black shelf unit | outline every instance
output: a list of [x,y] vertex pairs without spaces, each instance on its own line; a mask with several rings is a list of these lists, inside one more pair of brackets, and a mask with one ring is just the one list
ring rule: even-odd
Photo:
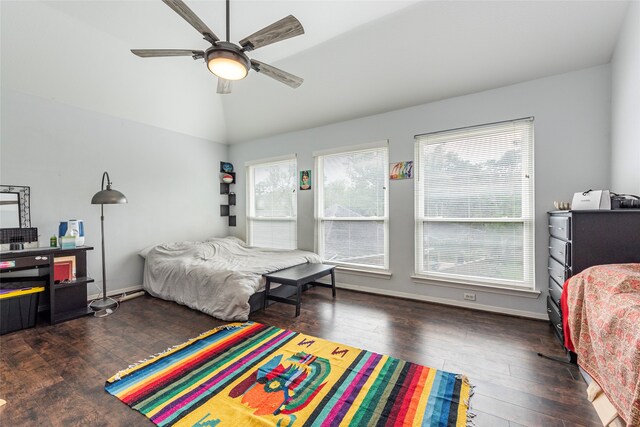
[[95,279],[88,277],[81,277],[70,281],[54,283],[54,285],[57,289],[69,287],[85,285],[89,283],[93,283]]
[[235,184],[236,180],[236,176],[235,172],[227,172],[223,170],[223,166],[224,162],[220,162],[220,172],[222,173],[231,175],[233,179],[231,183],[220,182],[220,195],[227,195],[227,204],[220,204],[220,216],[228,217],[228,226],[236,226],[236,216],[231,214],[231,206],[236,206],[236,197],[235,193],[231,191],[231,185]]
[[[33,276],[29,276],[27,280],[35,280],[42,283],[45,287],[44,300],[40,307],[47,312],[47,317],[50,323],[54,324],[86,315],[92,313],[87,304],[87,284],[95,281],[87,275],[86,252],[94,248],[89,246],[80,246],[72,249],[50,248],[39,248],[0,252],[0,260],[7,264],[2,270],[3,273],[13,271],[26,270],[30,271],[35,270]],[[74,256],[76,261],[76,279],[68,282],[54,283],[54,266],[56,258]],[[7,277],[6,281],[14,280]]]

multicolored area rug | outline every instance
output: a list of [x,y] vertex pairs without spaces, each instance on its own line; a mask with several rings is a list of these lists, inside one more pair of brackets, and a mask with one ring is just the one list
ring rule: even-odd
[[269,426],[286,427],[309,426],[466,426],[468,417],[469,400],[472,389],[465,377],[291,331],[250,322],[231,324],[208,331],[197,338],[120,372],[108,380],[105,387],[106,391],[146,416],[158,426]]

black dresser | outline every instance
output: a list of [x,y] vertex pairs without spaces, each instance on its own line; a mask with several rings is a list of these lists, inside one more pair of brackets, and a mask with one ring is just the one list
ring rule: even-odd
[[564,343],[560,300],[564,282],[570,277],[593,265],[606,264],[640,262],[640,210],[621,209],[617,210],[549,211],[549,257],[548,261],[549,281],[549,294],[547,300],[547,309],[550,321],[559,340]]

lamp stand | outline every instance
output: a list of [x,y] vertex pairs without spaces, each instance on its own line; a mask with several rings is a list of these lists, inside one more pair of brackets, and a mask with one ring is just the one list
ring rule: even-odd
[[106,277],[105,254],[104,229],[104,206],[105,205],[101,204],[101,233],[102,255],[102,277],[103,295],[102,299],[93,301],[89,306],[96,312],[109,309],[117,306],[119,302],[107,296],[106,291]]

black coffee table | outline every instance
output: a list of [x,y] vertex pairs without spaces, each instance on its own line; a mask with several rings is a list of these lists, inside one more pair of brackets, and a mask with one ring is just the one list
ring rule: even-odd
[[[295,305],[296,307],[296,317],[300,315],[301,292],[304,285],[310,285],[323,287],[332,289],[332,296],[336,298],[335,277],[335,266],[318,263],[307,263],[263,275],[266,279],[266,285],[264,297],[264,304],[263,308],[266,309],[269,300]],[[289,286],[295,286],[297,290],[295,299],[291,298],[285,298],[273,295],[270,295],[271,282]],[[331,276],[331,284],[316,282],[315,280],[330,274]]]

